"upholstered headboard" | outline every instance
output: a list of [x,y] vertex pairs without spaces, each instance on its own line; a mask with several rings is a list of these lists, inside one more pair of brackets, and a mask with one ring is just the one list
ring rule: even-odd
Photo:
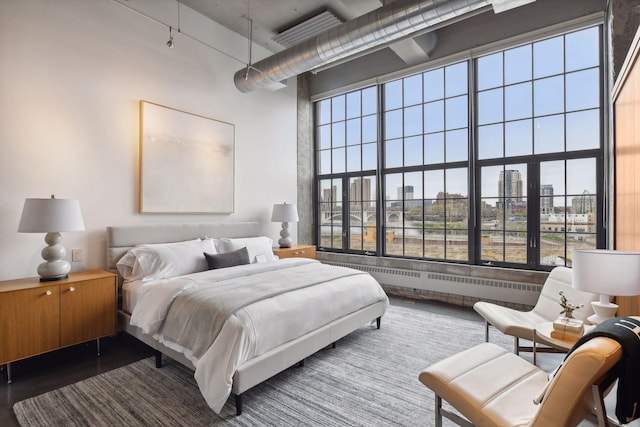
[[235,222],[233,223],[207,223],[165,224],[122,226],[107,227],[107,238],[106,265],[108,270],[117,274],[116,263],[128,250],[139,244],[148,243],[168,243],[206,237],[218,238],[225,237],[231,238],[236,237],[249,237],[258,236],[260,232],[259,222]]

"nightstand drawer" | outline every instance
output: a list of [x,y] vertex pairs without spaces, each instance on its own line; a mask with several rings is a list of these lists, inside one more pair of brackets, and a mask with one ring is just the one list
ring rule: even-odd
[[287,258],[299,257],[303,258],[316,259],[316,247],[312,245],[295,245],[290,248],[272,248],[275,255],[282,259]]

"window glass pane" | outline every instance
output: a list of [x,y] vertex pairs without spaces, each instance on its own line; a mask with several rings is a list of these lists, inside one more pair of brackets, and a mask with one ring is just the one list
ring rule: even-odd
[[478,153],[479,159],[496,158],[504,156],[503,149],[503,124],[497,124],[495,125],[487,125],[478,127],[477,142],[478,140]]
[[559,36],[554,38],[535,43],[533,44],[534,60],[534,78],[545,77],[562,73],[564,68],[563,37]]
[[403,175],[400,173],[396,174],[389,174],[385,175],[385,200],[390,201],[394,201],[401,200],[398,196],[398,190],[400,190],[400,195],[402,194],[401,189],[403,185]]
[[331,174],[331,150],[324,150],[319,152],[318,161],[319,163],[318,168],[320,174]]
[[402,127],[403,122],[402,117],[402,110],[396,110],[385,113],[385,139],[389,139],[401,137],[403,132]]
[[332,173],[340,173],[345,172],[346,165],[345,164],[345,148],[332,149]]
[[334,123],[332,125],[332,147],[341,147],[345,145],[345,121]]
[[457,168],[453,169],[446,169],[446,179],[447,197],[458,198],[464,198],[468,197],[468,183],[467,168]]
[[397,80],[395,81],[389,82],[384,85],[384,107],[385,111],[386,111],[402,107],[402,80]]
[[437,100],[444,98],[444,69],[440,68],[440,69],[435,70],[424,73],[424,102],[432,101]]
[[600,145],[600,115],[599,110],[589,110],[573,113],[566,114],[566,139],[567,151],[590,149],[597,149]]
[[467,96],[458,96],[460,97],[450,98],[445,101],[446,109],[446,130],[467,127],[468,119],[468,109]]
[[355,146],[349,146],[347,149],[347,171],[350,172],[359,171],[362,169],[361,156],[361,148],[360,144]]
[[481,230],[504,230],[504,223],[503,212],[496,208],[499,204],[500,199],[496,198],[483,198],[481,202]]
[[533,147],[532,142],[533,138],[532,133],[532,120],[528,119],[505,123],[505,157],[512,157],[532,154]]
[[567,195],[580,195],[585,193],[590,194],[596,194],[596,162],[594,158],[589,158],[585,159],[567,160]]
[[444,234],[442,230],[425,228],[425,232],[424,251],[424,256],[427,258],[444,259],[445,255],[445,249]]
[[596,108],[600,105],[599,96],[600,89],[599,82],[599,69],[590,69],[588,70],[571,73],[566,75],[566,110],[571,111],[592,108]]
[[376,114],[371,116],[366,116],[362,118],[362,142],[373,142],[377,141],[377,118]]
[[505,248],[504,243],[504,233],[501,231],[483,231],[481,238],[481,261],[499,262],[504,261],[504,252]]
[[551,114],[559,113],[564,111],[564,80],[563,76],[559,76],[540,80],[534,82],[534,112],[535,116],[539,116]]
[[564,266],[566,262],[566,242],[564,233],[541,232],[540,245],[540,265],[560,266]]
[[347,109],[347,118],[352,118],[361,116],[361,91],[356,91],[350,93],[346,95]]
[[438,198],[433,200],[425,200],[425,227],[428,229],[429,239],[435,238],[435,233],[441,236],[444,234],[442,230],[445,228],[445,204],[444,193],[440,193]]
[[505,120],[514,120],[532,117],[532,101],[531,82],[505,87]]
[[423,116],[422,111],[422,105],[416,105],[418,106],[409,107],[404,110],[404,135],[406,136],[417,135],[422,133],[422,120]]
[[566,60],[566,70],[571,71],[591,67],[599,66],[599,31],[597,27],[587,29],[571,33],[566,35],[565,40],[566,46],[565,50]]
[[[550,213],[555,212],[556,204],[552,197],[566,194],[565,191],[565,164],[563,160],[558,161],[540,162],[540,195],[549,198],[549,200],[545,201],[545,210]],[[564,205],[560,206],[561,210],[564,206]]]
[[403,156],[403,139],[396,139],[390,140],[385,142],[385,165],[387,168],[400,167],[402,166]]
[[438,199],[444,197],[445,184],[444,183],[444,170],[432,170],[424,172],[424,187],[425,191],[424,196],[427,199]]
[[317,118],[318,124],[325,124],[331,122],[331,99],[328,99],[320,101],[316,104]]
[[403,244],[403,233],[402,229],[391,227],[385,227],[386,233],[386,253],[390,255],[404,255]]
[[343,120],[345,119],[345,95],[340,95],[332,98],[332,118],[331,118],[333,122]]
[[437,101],[424,104],[424,129],[425,133],[436,132],[444,130],[444,101]]
[[527,263],[527,236],[526,232],[512,232],[505,232],[505,244],[504,259],[506,262],[519,263]]
[[418,74],[404,79],[404,106],[416,105],[422,102],[422,75]]
[[414,136],[416,137],[404,138],[404,165],[409,166],[422,165],[422,156],[423,140],[421,136]]
[[468,230],[466,229],[451,228],[447,230],[446,237],[446,259],[466,261],[468,258]]
[[375,86],[362,90],[362,114],[365,115],[373,114],[377,112],[377,89]]
[[463,161],[468,159],[468,137],[466,128],[461,130],[450,131],[446,132],[446,153],[445,158],[447,162]]
[[564,115],[557,115],[534,119],[534,150],[536,154],[564,151]]
[[320,149],[326,149],[331,147],[331,125],[324,125],[319,127],[318,128],[317,136],[318,138],[318,144]]
[[532,72],[532,52],[531,45],[528,45],[508,50],[504,53],[505,68],[505,84],[511,84],[531,80]]
[[500,175],[503,171],[504,167],[502,166],[491,166],[487,167],[483,167],[481,170],[481,198],[495,198],[499,196],[503,193],[503,189],[499,189],[499,179]]
[[503,120],[503,88],[496,89],[478,93],[478,122],[480,125],[499,122]]
[[424,136],[424,148],[425,164],[435,164],[444,162],[444,133],[428,134]]
[[353,119],[347,121],[347,145],[360,144],[362,140],[361,135],[361,118]]
[[[358,227],[351,226],[349,229],[349,248],[353,250],[362,250],[363,244],[363,231],[362,227]],[[355,218],[355,214],[352,213],[351,218]]]
[[446,97],[451,97],[464,94],[467,94],[468,79],[467,70],[467,62],[463,62],[458,64],[452,65],[445,68],[445,79]]
[[377,168],[377,143],[371,143],[369,144],[363,144],[362,147],[363,164],[362,165],[363,170],[372,170]]
[[[405,183],[404,192],[404,201],[417,201],[423,199],[423,172],[411,172],[405,174],[404,179],[404,185]],[[412,205],[410,202],[404,205]],[[421,207],[421,203],[417,205]]]
[[503,84],[503,57],[502,52],[479,58],[477,61],[477,71],[478,79],[477,84],[478,90],[483,90],[500,86]]

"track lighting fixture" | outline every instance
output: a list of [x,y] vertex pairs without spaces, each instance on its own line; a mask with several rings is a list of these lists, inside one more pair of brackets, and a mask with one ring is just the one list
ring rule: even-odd
[[168,48],[173,48],[174,46],[173,36],[172,32],[172,28],[171,26],[169,27],[170,33],[170,37],[166,44]]

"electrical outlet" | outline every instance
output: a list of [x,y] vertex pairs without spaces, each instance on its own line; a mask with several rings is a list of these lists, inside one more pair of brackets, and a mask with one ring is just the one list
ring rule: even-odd
[[79,262],[83,261],[83,250],[81,249],[72,249],[72,262]]

